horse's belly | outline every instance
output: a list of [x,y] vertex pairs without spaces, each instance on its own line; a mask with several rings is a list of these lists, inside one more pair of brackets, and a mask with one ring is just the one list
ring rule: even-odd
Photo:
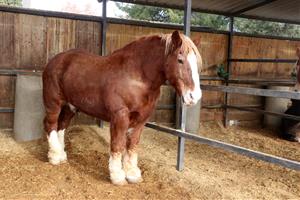
[[69,103],[73,106],[78,110],[82,112],[105,121],[109,121],[110,119],[109,115],[108,114],[104,105],[103,99],[102,98],[100,93],[98,92],[76,91],[78,92],[73,93],[69,93],[66,98],[67,99],[67,103]]

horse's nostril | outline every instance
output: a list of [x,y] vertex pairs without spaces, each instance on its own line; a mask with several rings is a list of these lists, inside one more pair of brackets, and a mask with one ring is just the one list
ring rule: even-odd
[[190,93],[191,100],[192,99],[194,99],[192,93]]

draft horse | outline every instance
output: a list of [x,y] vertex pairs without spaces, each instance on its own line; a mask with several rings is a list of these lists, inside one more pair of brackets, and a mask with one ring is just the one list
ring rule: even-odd
[[56,165],[66,161],[67,157],[64,147],[64,132],[76,112],[80,111],[110,123],[111,145],[109,163],[110,178],[113,184],[120,185],[128,183],[136,183],[142,181],[141,171],[137,164],[137,154],[136,150],[143,127],[154,108],[160,93],[160,87],[167,81],[174,87],[178,95],[182,96],[183,103],[187,105],[195,105],[202,96],[200,88],[199,72],[202,62],[201,57],[195,44],[187,37],[174,30],[173,34],[155,35],[141,38],[131,43],[107,56],[99,56],[77,49],[64,52],[57,55],[47,64],[43,74],[43,96],[46,113],[44,124],[49,146],[48,157],[51,164]]

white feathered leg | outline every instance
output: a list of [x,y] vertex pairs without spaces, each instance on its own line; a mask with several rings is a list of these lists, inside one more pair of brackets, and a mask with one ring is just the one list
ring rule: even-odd
[[[61,163],[62,162],[66,161],[67,158],[64,149],[64,143],[62,146],[61,139],[63,142],[63,137],[59,136],[57,132],[58,131],[52,130],[49,135],[48,138],[48,142],[49,146],[48,155],[49,162],[54,165],[57,165]],[[64,133],[63,134],[64,136]]]
[[130,151],[126,151],[125,156],[124,154],[123,165],[126,176],[127,181],[131,183],[138,183],[143,181],[141,174],[141,170],[139,168],[137,164],[138,162],[138,155],[135,151],[129,150]]
[[127,184],[127,182],[125,178],[125,173],[122,167],[122,153],[111,153],[109,161],[109,165],[110,177],[112,183],[116,185],[122,185]]

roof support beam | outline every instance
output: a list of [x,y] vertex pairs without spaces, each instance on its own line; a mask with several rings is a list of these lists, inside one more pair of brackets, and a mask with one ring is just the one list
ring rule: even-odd
[[[181,98],[178,94],[176,100],[176,128],[185,131],[186,127],[187,110],[186,106],[182,103]],[[184,9],[184,33],[186,36],[190,36],[191,22],[192,1],[193,0],[185,0]],[[177,164],[176,168],[178,171],[182,171],[184,167],[184,158],[185,138],[183,137],[178,137],[177,159]]]
[[250,10],[252,10],[263,6],[271,3],[275,1],[278,1],[276,0],[265,0],[265,1],[255,4],[239,10],[232,13],[232,16],[237,16],[241,14]]

